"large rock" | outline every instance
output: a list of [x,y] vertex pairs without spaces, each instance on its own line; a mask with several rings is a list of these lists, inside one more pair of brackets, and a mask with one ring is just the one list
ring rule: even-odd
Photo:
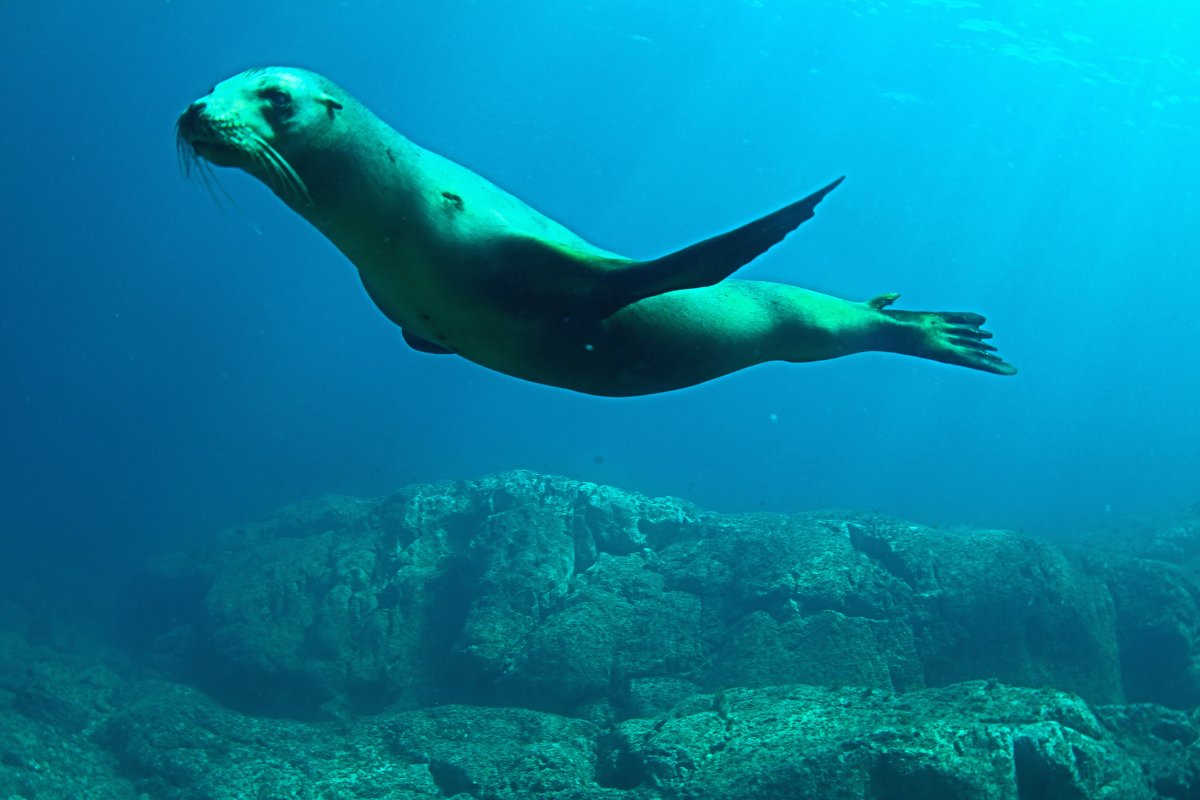
[[1152,702],[1176,708],[1194,707],[1200,703],[1200,505],[1190,513],[1158,525],[1115,529],[1087,538],[1075,546],[1075,558],[1090,571],[1103,578],[1114,601],[1117,623],[1117,640],[1126,697],[1130,702]]
[[439,701],[517,706],[600,719],[657,713],[692,692],[793,683],[908,691],[977,679],[1072,691],[1095,703],[1121,703],[1129,686],[1142,698],[1181,706],[1194,701],[1193,643],[1167,660],[1140,659],[1134,651],[1146,643],[1167,642],[1178,650],[1199,619],[1185,592],[1157,583],[1174,616],[1154,621],[1156,595],[1142,590],[1155,577],[1128,564],[1116,572],[1034,539],[1003,531],[944,531],[873,516],[833,513],[792,515],[710,515],[676,499],[655,499],[592,484],[515,471],[477,481],[411,487],[379,501],[332,498],[291,508],[265,521],[227,531],[204,554],[165,561],[142,587],[181,624],[162,624],[155,649],[162,665],[239,709],[300,718],[326,718],[398,704],[415,708]]
[[598,800],[617,795],[596,783],[595,727],[584,721],[524,710],[451,706],[376,716],[346,724],[310,724],[237,715],[184,686],[145,682],[125,709],[108,717],[96,737],[118,759],[123,773],[141,794],[163,800],[241,800],[248,797],[341,800],[388,798],[396,800],[434,800],[451,797],[509,800],[579,797]]
[[120,673],[120,665],[111,652],[97,651],[64,653],[46,644],[31,644],[25,635],[0,628],[0,799],[15,800],[139,800],[137,793],[120,775],[114,756],[96,743],[94,737],[102,722],[119,708],[125,696],[126,685]]
[[1111,798],[1115,800],[1152,800],[1157,797],[1138,762],[1128,757],[1098,717],[1079,698],[1050,690],[1019,689],[978,682],[899,695],[860,689],[831,691],[809,686],[740,690],[690,698],[662,720],[637,719],[620,724],[602,779],[613,785],[650,786],[671,797],[717,800],[767,800],[806,797],[840,800],[919,798],[945,800],[1016,800],[1020,798]]
[[1200,800],[1199,693],[1200,524],[1188,518],[1156,533],[1128,531],[1061,547],[1001,531],[939,531],[873,516],[827,513],[739,516],[710,515],[680,502],[524,472],[468,483],[413,487],[381,500],[326,498],[223,533],[204,552],[165,559],[136,582],[123,635],[130,645],[151,645],[137,666],[52,612],[53,603],[0,605],[0,798],[28,800],[221,800],[225,798],[533,800],[625,800],[817,797],[874,800],[1035,800]]
[[223,707],[194,688],[129,671],[99,652],[65,655],[12,636],[0,636],[1,663],[30,666],[0,674],[0,797],[27,800],[240,800],[251,797],[269,800],[658,800],[662,798],[736,800],[808,797],[863,800],[1030,800],[1041,797],[1080,800],[1186,800],[1200,796],[1200,725],[1196,715],[1145,705],[1093,708],[1076,696],[1047,689],[1019,689],[985,681],[910,692],[794,685],[690,695],[663,713],[601,726],[584,720],[527,709],[450,705],[379,713],[330,723],[247,716]]

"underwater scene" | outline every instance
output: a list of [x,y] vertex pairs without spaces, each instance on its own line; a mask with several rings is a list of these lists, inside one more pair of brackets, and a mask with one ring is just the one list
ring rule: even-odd
[[1200,24],[1200,6],[1187,2],[759,0],[275,4],[141,0],[119,5],[0,3],[8,118],[0,133],[0,377],[0,800],[1200,800]]

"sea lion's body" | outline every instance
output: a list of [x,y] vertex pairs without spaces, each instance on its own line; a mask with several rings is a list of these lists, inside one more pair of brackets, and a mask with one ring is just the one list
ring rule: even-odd
[[803,222],[835,183],[801,201],[739,229],[654,261],[638,262],[598,248],[466,168],[416,146],[330,81],[300,69],[251,70],[219,85],[180,117],[180,138],[199,155],[219,165],[240,167],[261,179],[324,234],[353,262],[373,300],[415,348],[428,352],[455,353],[487,367],[528,380],[600,395],[640,395],[689,386],[766,360],[813,361],[869,350],[903,352],[1003,374],[1015,371],[991,352],[977,314],[885,311],[894,294],[860,304],[777,283],[728,280],[727,276]]

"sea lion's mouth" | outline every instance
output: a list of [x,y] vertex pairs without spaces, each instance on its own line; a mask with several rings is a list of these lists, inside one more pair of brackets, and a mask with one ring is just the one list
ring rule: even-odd
[[306,185],[286,158],[263,136],[248,127],[224,120],[215,121],[202,114],[195,104],[180,116],[176,124],[177,147],[183,172],[189,175],[194,167],[205,177],[204,167],[210,164],[226,167],[238,167],[257,175],[288,202],[309,206],[313,204]]
[[176,124],[177,142],[181,155],[192,161],[201,158],[219,166],[239,166],[246,162],[247,155],[242,136],[229,136],[230,131],[237,131],[239,127],[213,117],[207,110],[208,104],[202,100],[191,104],[178,118]]
[[187,140],[187,144],[191,147],[195,154],[215,163],[228,162],[230,158],[242,154],[244,149],[228,142],[220,140],[212,140],[198,139],[196,140]]

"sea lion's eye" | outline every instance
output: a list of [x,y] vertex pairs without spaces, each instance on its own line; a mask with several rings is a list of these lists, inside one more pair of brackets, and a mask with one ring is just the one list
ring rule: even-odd
[[261,96],[277,108],[285,108],[289,106],[291,102],[290,96],[284,91],[277,89],[269,89],[261,92]]

